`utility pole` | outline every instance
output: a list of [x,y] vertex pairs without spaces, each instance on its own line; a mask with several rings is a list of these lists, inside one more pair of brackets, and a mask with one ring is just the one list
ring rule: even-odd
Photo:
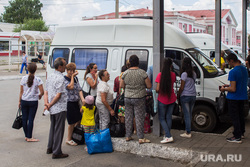
[[246,51],[247,47],[246,48],[247,44],[247,38],[248,40],[247,35],[247,10],[248,6],[246,5],[249,5],[249,0],[248,1],[246,0],[242,0],[242,55],[244,60],[246,60],[247,55]]
[[[153,81],[155,81],[156,77],[160,71],[161,63],[163,61],[164,57],[164,0],[153,0]],[[153,131],[154,135],[159,136],[160,136],[161,127],[160,124],[158,117],[158,115],[156,115],[153,119],[154,124],[153,125]],[[156,90],[156,84],[157,83],[153,82],[153,89]]]
[[217,65],[219,65],[220,68],[221,66],[221,57],[220,59],[221,51],[221,0],[216,0],[215,3],[215,61]]
[[115,18],[118,19],[119,17],[119,0],[116,0],[115,14]]

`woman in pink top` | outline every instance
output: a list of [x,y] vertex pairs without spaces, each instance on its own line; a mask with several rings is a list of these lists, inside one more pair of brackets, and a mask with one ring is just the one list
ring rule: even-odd
[[155,81],[157,84],[156,92],[158,93],[158,108],[159,120],[165,132],[165,135],[160,143],[164,143],[173,142],[173,138],[170,132],[172,124],[172,113],[174,108],[174,104],[176,100],[176,96],[174,92],[173,86],[175,81],[176,81],[176,76],[174,72],[171,72],[173,60],[169,58],[165,58],[164,61],[163,66],[161,71],[157,76]]

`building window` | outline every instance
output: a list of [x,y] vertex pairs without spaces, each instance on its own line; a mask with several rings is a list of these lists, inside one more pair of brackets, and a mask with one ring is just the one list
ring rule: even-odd
[[239,36],[237,36],[237,40],[240,40],[242,38]]
[[74,49],[72,53],[72,57],[71,62],[74,62],[76,65],[76,69],[83,70],[85,70],[90,63],[94,63],[97,65],[98,69],[106,69],[107,64],[108,50],[106,49],[99,49],[81,48],[77,48],[79,49]]
[[213,35],[213,26],[211,25],[210,24],[207,28],[207,33],[211,35]]
[[192,25],[189,25],[189,32],[192,32]]
[[0,51],[9,51],[9,41],[0,41]]
[[183,26],[184,32],[187,32],[187,24],[184,24]]
[[179,23],[179,27],[182,31],[182,23]]

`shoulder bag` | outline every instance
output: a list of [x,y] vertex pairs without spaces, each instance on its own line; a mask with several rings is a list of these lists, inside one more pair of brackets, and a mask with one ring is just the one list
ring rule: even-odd
[[12,128],[17,129],[23,128],[22,127],[22,118],[21,109],[19,108],[17,112],[16,117],[13,123]]
[[125,124],[120,122],[119,118],[118,118],[115,116],[113,116],[112,118],[111,116],[111,120],[109,124],[110,133],[111,137],[124,137],[125,135]]
[[89,95],[90,95],[91,87],[91,85],[88,92],[85,92],[83,89],[83,88],[85,84],[86,80],[84,80],[84,82],[81,89],[82,89],[83,94],[84,98]]
[[72,140],[78,144],[79,145],[83,145],[85,143],[84,134],[84,129],[81,125],[79,126],[75,126],[72,134]]
[[221,92],[219,97],[218,98],[217,105],[216,109],[217,107],[217,111],[219,115],[224,114],[227,110],[227,101],[226,96],[224,92]]

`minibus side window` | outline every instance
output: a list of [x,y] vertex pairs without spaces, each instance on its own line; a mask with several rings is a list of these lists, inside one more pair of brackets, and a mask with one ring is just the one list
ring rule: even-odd
[[130,57],[132,55],[137,55],[139,59],[139,68],[143,69],[143,70],[147,71],[148,61],[148,57],[149,53],[148,50],[144,50],[130,49],[126,51],[126,57],[125,57],[126,59],[125,64],[126,62]]
[[75,48],[72,53],[72,57],[71,62],[74,62],[76,65],[76,69],[81,70],[85,70],[90,63],[94,63],[97,65],[98,69],[106,69],[107,64],[108,50],[106,49],[100,49],[94,48],[96,49],[88,48]]
[[[165,50],[165,57],[172,58],[173,60],[173,71],[175,72],[176,76],[180,76],[182,61],[185,57],[189,57],[183,52],[174,50]],[[200,72],[198,68],[192,60],[192,65],[195,72],[196,72],[197,78],[200,78]]]
[[69,57],[69,51],[71,51],[67,48],[55,48],[54,50],[53,48],[52,55],[52,61],[50,61],[50,64],[51,68],[54,68],[54,62],[56,58],[61,57],[65,59],[66,61],[66,63],[68,63]]

